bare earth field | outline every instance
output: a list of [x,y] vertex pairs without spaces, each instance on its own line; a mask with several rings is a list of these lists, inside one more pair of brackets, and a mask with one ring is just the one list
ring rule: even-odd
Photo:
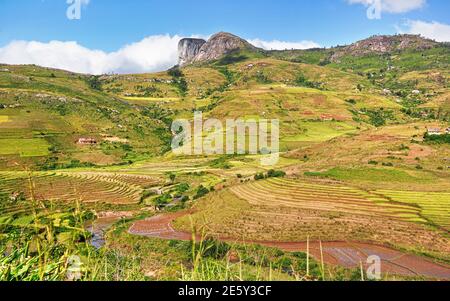
[[[319,260],[323,256],[324,263],[332,265],[339,265],[348,268],[360,267],[361,262],[364,266],[368,256],[375,255],[379,256],[382,261],[382,272],[385,274],[393,274],[405,276],[420,276],[428,278],[446,279],[450,279],[450,267],[434,263],[419,256],[409,255],[386,247],[370,244],[346,242],[311,242],[308,250],[308,244],[305,242],[292,242],[258,241],[247,241],[235,240],[228,238],[220,238],[226,241],[232,242],[258,244],[281,249],[285,251],[294,252],[304,252],[309,251],[312,256]],[[188,240],[193,238],[191,233],[175,230],[172,223],[175,219],[190,214],[187,212],[179,212],[181,213],[159,215],[134,223],[129,230],[131,234],[163,239]]]

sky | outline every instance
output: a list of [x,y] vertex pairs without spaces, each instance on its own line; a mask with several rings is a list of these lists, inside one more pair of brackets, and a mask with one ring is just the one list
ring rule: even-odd
[[239,35],[259,47],[267,49],[280,49],[324,47],[348,44],[378,34],[414,33],[440,41],[450,41],[450,1],[445,0],[243,0],[60,0],[0,0],[0,63],[17,64],[35,64],[78,72],[95,74],[112,73],[131,73],[160,71],[169,68],[177,63],[177,44],[182,37],[200,37],[206,39],[216,32],[225,31]]

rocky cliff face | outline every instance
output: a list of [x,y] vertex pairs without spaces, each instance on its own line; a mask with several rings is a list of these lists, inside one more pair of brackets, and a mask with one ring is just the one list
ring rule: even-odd
[[222,32],[212,36],[207,42],[203,40],[195,39],[184,39],[179,42],[179,63],[183,66],[191,63],[211,61],[218,59],[224,55],[234,50],[241,49],[257,50],[258,49],[243,39],[229,33]]
[[331,59],[333,61],[338,61],[340,57],[347,55],[356,56],[362,56],[370,54],[378,54],[391,53],[395,51],[400,51],[408,49],[414,49],[418,50],[431,48],[437,45],[438,43],[428,39],[423,38],[417,35],[398,35],[394,36],[376,36],[363,40],[342,48],[333,55]]
[[206,42],[205,40],[201,39],[186,38],[179,41],[178,48],[179,60],[179,64],[183,66],[184,65],[191,63],[199,52],[201,48]]

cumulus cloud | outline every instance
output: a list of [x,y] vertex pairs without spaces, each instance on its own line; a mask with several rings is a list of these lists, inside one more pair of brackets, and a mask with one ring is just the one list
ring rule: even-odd
[[47,67],[56,68],[82,73],[98,74],[111,73],[130,73],[151,72],[164,70],[169,68],[176,64],[178,60],[177,49],[178,42],[182,37],[178,36],[162,35],[150,36],[138,42],[127,45],[114,52],[107,52],[87,48],[75,42],[52,41],[47,43],[32,41],[14,41],[0,49],[0,62],[10,64],[34,64]]
[[450,25],[437,22],[433,21],[434,22],[426,22],[418,20],[408,20],[404,25],[397,28],[399,33],[419,34],[424,37],[435,40],[439,42],[450,42]]
[[379,13],[385,12],[398,14],[399,13],[404,13],[424,7],[426,4],[426,0],[347,0],[348,3],[353,4],[361,4],[367,7],[372,7],[375,9],[380,9]]
[[[126,45],[117,51],[109,52],[87,48],[74,41],[51,41],[47,43],[35,41],[14,41],[0,49],[0,63],[13,64],[34,64],[46,67],[62,69],[80,73],[96,74],[115,73],[134,73],[153,72],[166,70],[178,63],[178,42],[183,37],[176,35],[153,35],[145,38],[138,42]],[[309,41],[299,42],[265,41],[257,39],[251,41],[255,46],[267,49],[301,49],[318,47],[320,45]],[[190,37],[208,39],[203,36],[194,35]]]
[[249,40],[250,43],[257,47],[262,48],[266,50],[275,50],[298,49],[303,49],[318,48],[321,46],[320,45],[312,41],[289,42],[276,40],[268,41],[266,41],[258,39],[252,39],[254,40]]

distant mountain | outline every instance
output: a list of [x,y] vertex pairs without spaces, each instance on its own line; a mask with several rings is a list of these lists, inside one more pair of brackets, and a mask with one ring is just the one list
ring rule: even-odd
[[401,35],[389,36],[383,35],[381,36],[374,36],[364,40],[359,41],[348,46],[337,48],[335,52],[331,57],[331,61],[336,61],[340,58],[347,55],[357,57],[372,54],[382,54],[411,49],[416,50],[423,50],[432,48],[440,44],[432,40],[416,35]]
[[182,39],[179,43],[179,63],[183,66],[193,63],[210,61],[215,60],[235,50],[252,50],[257,51],[259,49],[240,37],[229,33],[221,32],[214,35],[207,41],[199,39]]
[[[323,48],[319,49],[297,50],[265,51],[252,45],[244,39],[229,33],[221,32],[214,35],[207,41],[200,39],[188,38],[180,40],[178,49],[179,55],[179,65],[184,66],[194,63],[208,62],[216,60],[232,52],[239,50],[244,50],[264,53],[269,56],[273,56],[295,61],[299,54],[314,53],[311,55],[307,55],[308,59],[305,63],[339,63],[342,57],[361,57],[371,55],[376,55],[391,54],[408,50],[417,51],[422,51],[445,45],[444,43],[439,43],[429,39],[424,38],[418,35],[395,35],[391,36],[385,35],[373,36],[369,38],[359,41],[347,46],[340,46],[327,49]],[[320,61],[310,61],[311,59]]]

